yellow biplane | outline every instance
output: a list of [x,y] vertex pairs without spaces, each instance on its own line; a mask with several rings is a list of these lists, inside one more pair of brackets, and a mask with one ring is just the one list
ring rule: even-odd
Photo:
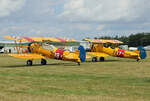
[[[79,66],[80,64],[80,63],[85,61],[86,57],[86,54],[84,49],[83,46],[79,46],[78,50],[77,50],[74,52],[70,52],[65,50],[61,48],[57,48],[52,45],[43,42],[45,41],[59,43],[63,43],[74,42],[74,40],[66,40],[62,38],[54,38],[48,37],[50,38],[42,37],[16,37],[8,36],[4,36],[4,38],[12,40],[14,40],[16,45],[16,48],[18,52],[17,54],[7,54],[10,56],[17,58],[27,59],[27,65],[31,66],[34,59],[41,59],[41,63],[42,65],[46,65],[47,61],[46,62],[46,58],[56,59],[59,60],[72,61],[78,63]],[[20,46],[20,44],[23,41],[31,42],[25,47],[23,46]],[[21,48],[25,48],[22,51],[21,50],[20,52]],[[16,42],[20,41],[19,42],[19,43]]]
[[99,56],[99,61],[104,61],[104,57],[111,56],[125,58],[137,59],[138,62],[141,59],[145,59],[146,57],[146,52],[144,48],[142,46],[138,47],[139,48],[135,51],[130,51],[118,48],[119,44],[120,44],[124,43],[118,40],[110,40],[98,39],[100,40],[96,39],[84,39],[84,41],[88,41],[90,44],[91,45],[90,52],[86,53],[89,55],[92,55],[93,56],[92,60],[93,62],[97,62],[98,59],[97,59]]

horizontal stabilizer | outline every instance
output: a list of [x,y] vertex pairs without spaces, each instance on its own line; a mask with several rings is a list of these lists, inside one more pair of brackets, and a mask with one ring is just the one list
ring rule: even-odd
[[73,53],[70,53],[67,55],[62,56],[64,57],[71,60],[72,59],[73,60],[74,58],[74,60],[77,59],[78,59],[78,55]]
[[110,56],[108,54],[100,52],[89,52],[86,54],[98,57],[105,57]]
[[88,59],[93,58],[89,55],[86,55],[86,59]]
[[45,58],[45,57],[38,54],[8,54],[8,55],[16,58],[27,59],[41,59]]

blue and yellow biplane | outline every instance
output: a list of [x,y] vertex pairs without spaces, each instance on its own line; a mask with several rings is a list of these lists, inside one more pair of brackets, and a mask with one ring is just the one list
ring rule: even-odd
[[144,48],[145,47],[140,46],[136,51],[130,51],[118,48],[118,45],[124,43],[118,40],[112,40],[96,39],[84,39],[84,41],[88,41],[90,43],[91,47],[90,52],[86,53],[89,55],[90,55],[94,56],[92,57],[92,61],[94,62],[98,61],[97,57],[98,58],[99,57],[99,61],[104,61],[104,57],[113,56],[115,57],[126,58],[136,59],[138,61],[141,59],[145,59],[147,55],[146,56],[146,52]]
[[[80,64],[80,63],[85,61],[86,57],[86,54],[84,49],[83,46],[79,46],[78,50],[77,50],[74,52],[70,52],[65,50],[61,48],[57,48],[52,45],[44,43],[44,42],[61,43],[67,44],[68,43],[73,43],[76,41],[74,40],[66,40],[62,38],[43,37],[20,37],[8,36],[4,36],[4,38],[15,41],[16,47],[18,53],[16,54],[8,54],[8,55],[16,58],[27,59],[27,65],[31,66],[34,59],[41,59],[41,63],[42,65],[46,65],[47,61],[46,62],[46,58],[57,59],[57,60],[72,61],[78,63],[79,66]],[[24,41],[29,42],[29,44],[28,45],[24,47],[19,45],[19,44]],[[20,50],[21,48],[25,48],[21,51]],[[17,43],[18,42],[20,43]]]

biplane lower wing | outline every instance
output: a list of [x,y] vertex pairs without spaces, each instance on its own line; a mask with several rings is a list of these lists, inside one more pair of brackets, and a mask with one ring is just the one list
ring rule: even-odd
[[28,53],[30,54],[8,54],[8,55],[16,58],[27,59],[44,59],[45,57],[38,54],[34,54]]
[[88,52],[87,54],[92,56],[101,57],[108,57],[109,55],[105,53],[99,52]]

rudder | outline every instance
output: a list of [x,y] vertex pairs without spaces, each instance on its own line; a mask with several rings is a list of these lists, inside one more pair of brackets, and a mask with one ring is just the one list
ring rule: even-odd
[[141,59],[145,59],[147,56],[146,51],[143,46],[139,46],[138,49],[140,52],[140,57]]
[[86,52],[83,46],[80,45],[78,48],[79,51],[80,49],[80,55],[79,55],[81,62],[85,62],[86,58]]

